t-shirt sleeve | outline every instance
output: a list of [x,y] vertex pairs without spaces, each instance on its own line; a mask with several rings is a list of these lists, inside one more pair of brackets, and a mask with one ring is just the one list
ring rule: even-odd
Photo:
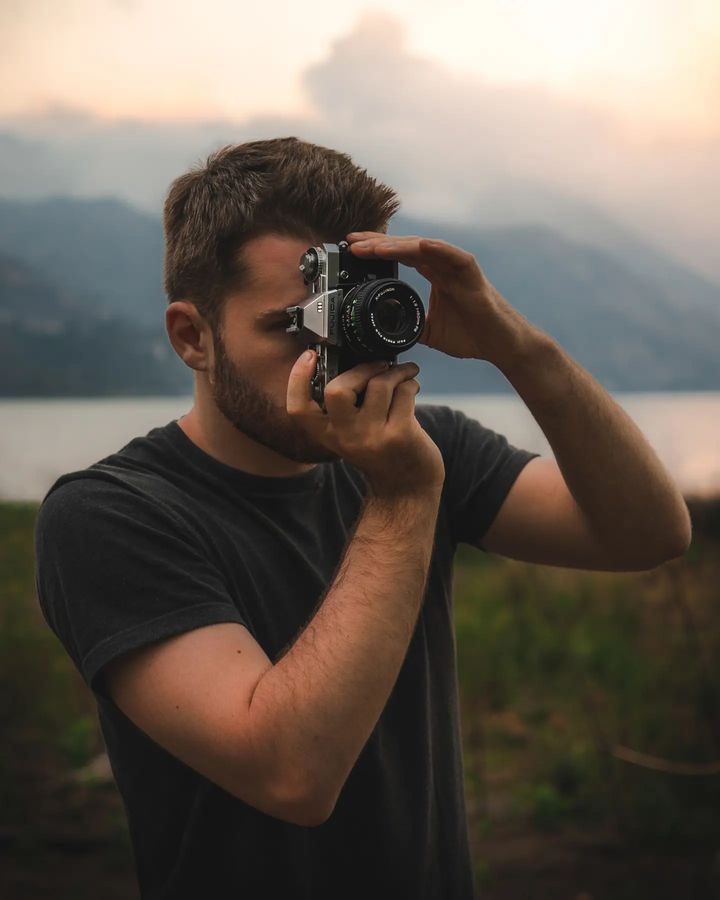
[[35,571],[38,600],[46,621],[63,644],[90,690],[107,695],[98,676],[105,663],[131,650],[198,627],[225,622],[246,623],[217,570],[190,529],[172,509],[124,486],[100,479],[80,478],[61,485],[47,495],[39,511],[35,532]]
[[526,464],[541,454],[511,445],[505,436],[487,427],[459,410],[443,406],[424,406],[430,427],[429,432],[442,451],[446,469],[444,495],[452,535],[456,543],[464,542],[476,546],[493,522],[513,484]]

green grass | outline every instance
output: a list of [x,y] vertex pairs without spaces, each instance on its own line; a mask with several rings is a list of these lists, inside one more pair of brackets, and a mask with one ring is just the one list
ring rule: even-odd
[[0,756],[0,824],[22,824],[32,818],[34,812],[31,800],[33,786],[71,768],[81,766],[102,749],[94,702],[64,650],[46,624],[35,596],[34,579],[33,533],[37,504],[2,503],[0,507],[0,733],[4,734]]
[[720,832],[720,776],[675,774],[650,770],[615,758],[616,744],[671,761],[698,763],[720,759],[720,686],[713,660],[720,658],[720,619],[716,609],[720,567],[718,544],[699,533],[686,557],[644,573],[594,573],[529,565],[505,559],[480,557],[468,549],[459,553],[456,571],[456,621],[468,791],[473,795],[476,828],[495,810],[494,815],[548,832],[570,824],[615,830],[623,839],[650,845],[714,845]]
[[[697,533],[688,555],[647,573],[593,573],[528,565],[460,548],[455,569],[456,624],[470,830],[478,837],[490,832],[497,823],[511,822],[538,832],[554,832],[569,826],[612,830],[624,839],[651,846],[712,845],[720,831],[720,776],[682,776],[647,769],[616,759],[612,750],[619,744],[672,761],[699,762],[720,759],[720,688],[714,663],[720,656],[720,628],[716,585],[720,583],[720,547],[717,509],[697,515],[709,527]],[[34,592],[33,531],[37,505],[0,503],[0,731],[4,736],[0,757],[0,823],[29,824],[48,813],[33,802],[33,786],[47,776],[80,767],[103,748],[93,698],[42,617]],[[122,841],[127,840],[118,802],[109,820]],[[477,860],[483,882],[491,878],[490,863]]]

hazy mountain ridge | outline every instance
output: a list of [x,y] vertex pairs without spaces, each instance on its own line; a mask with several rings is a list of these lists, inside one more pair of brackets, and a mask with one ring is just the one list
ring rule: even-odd
[[123,201],[108,197],[84,200],[74,198],[59,197],[33,201],[0,200],[0,249],[26,262],[33,270],[53,284],[71,293],[76,303],[87,310],[104,311],[155,327],[162,320],[165,304],[162,280],[163,240],[161,225],[157,219],[135,209]]
[[0,396],[103,396],[117,394],[135,395],[189,393],[193,387],[188,371],[171,348],[163,329],[138,325],[129,318],[111,314],[101,308],[95,311],[77,302],[70,291],[59,289],[39,276],[21,260],[0,251]]
[[[0,318],[3,328],[2,392],[5,396],[37,394],[134,394],[192,392],[192,377],[170,346],[163,326],[162,243],[161,221],[113,198],[89,200],[57,198],[30,202],[0,200]],[[720,289],[663,257],[650,246],[639,244],[631,265],[605,251],[561,236],[548,227],[531,225],[472,229],[398,217],[392,223],[391,232],[441,237],[473,252],[486,275],[513,307],[549,334],[610,390],[716,389],[720,387],[720,356],[717,352],[717,336],[720,332]],[[457,360],[419,345],[407,354],[420,364],[423,393],[449,393],[511,390],[504,376],[491,364],[475,360]],[[403,276],[414,283],[427,301],[429,285],[415,271],[403,269]]]
[[[654,249],[640,243],[633,267],[604,251],[561,236],[546,226],[530,225],[501,228],[468,229],[397,217],[391,229],[392,233],[421,234],[443,238],[472,252],[490,281],[512,306],[556,340],[609,390],[690,390],[718,388],[720,384],[717,339],[720,332],[720,288],[669,260],[661,267],[655,266]],[[492,376],[477,368],[480,363],[443,358],[445,379],[458,379],[458,391],[483,390],[485,378],[508,385],[495,369]],[[411,269],[404,274],[426,297],[429,285]],[[427,370],[426,347],[415,347],[410,353]],[[649,275],[641,277],[643,259],[651,260]],[[473,382],[482,374],[483,386],[474,389]]]

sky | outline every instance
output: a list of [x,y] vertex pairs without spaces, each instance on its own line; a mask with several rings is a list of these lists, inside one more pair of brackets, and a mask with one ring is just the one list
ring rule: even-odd
[[56,107],[75,108],[107,117],[176,118],[211,117],[244,118],[255,114],[313,115],[301,73],[322,61],[363,16],[384,12],[402,21],[406,53],[441,63],[446,71],[494,84],[528,85],[617,112],[640,138],[675,130],[696,138],[720,130],[720,3],[716,0],[447,0],[383,0],[382,6],[362,0],[313,0],[312,4],[273,0],[251,3],[223,0],[0,0],[0,83],[12,88],[0,93],[0,115],[14,115]]
[[22,199],[57,194],[118,196],[157,216],[170,181],[223,143],[292,134],[344,151],[399,192],[404,212],[430,220],[497,226],[537,221],[573,238],[618,246],[622,227],[720,284],[720,0],[383,0],[382,7],[364,0],[316,0],[311,4],[273,0],[0,0],[0,194]]

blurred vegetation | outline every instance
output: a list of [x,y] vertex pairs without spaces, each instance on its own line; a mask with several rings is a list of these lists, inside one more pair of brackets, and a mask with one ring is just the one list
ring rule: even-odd
[[94,700],[60,644],[45,622],[35,597],[33,539],[37,504],[0,503],[0,736],[0,880],[2,897],[65,898],[80,900],[91,897],[128,898],[136,896],[135,881],[128,831],[121,799],[114,784],[83,771],[83,767],[104,751]]
[[[461,550],[456,571],[456,623],[468,775],[478,814],[493,817],[489,795],[504,804],[503,814],[525,817],[538,828],[553,829],[570,820],[611,825],[630,841],[717,845],[720,834],[720,687],[714,660],[720,658],[720,618],[717,611],[720,571],[717,545],[697,536],[687,556],[644,573],[602,573],[533,566]],[[651,756],[660,770],[618,758],[618,747]],[[496,786],[506,775],[509,788],[502,800]],[[704,774],[706,765],[718,761],[716,773]],[[681,775],[673,770],[678,761],[689,771]]]
[[[455,568],[456,627],[469,821],[478,882],[491,893],[497,882],[492,839],[508,830],[553,842],[565,835],[594,834],[633,853],[665,858],[668,852],[703,856],[711,869],[720,858],[720,768],[708,773],[707,764],[720,761],[720,682],[715,661],[720,658],[720,617],[717,612],[720,578],[720,502],[689,501],[695,532],[689,553],[652,571],[636,573],[590,572],[526,564],[460,547]],[[36,504],[0,504],[0,757],[0,850],[9,847],[35,870],[41,853],[100,847],[103,871],[115,867],[114,888],[103,889],[104,896],[132,896],[133,870],[123,806],[112,781],[92,777],[91,765],[104,750],[93,698],[43,618],[35,598],[33,568],[33,532]],[[642,755],[628,762],[627,751]]]

